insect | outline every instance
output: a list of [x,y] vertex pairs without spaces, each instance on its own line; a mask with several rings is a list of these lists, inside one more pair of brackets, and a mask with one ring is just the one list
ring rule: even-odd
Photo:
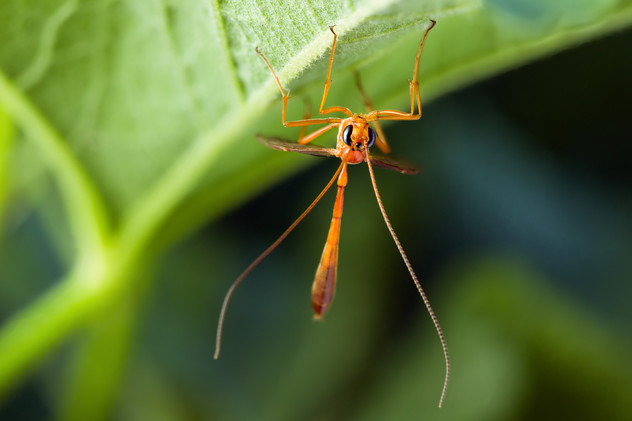
[[[310,118],[307,114],[303,120],[286,121],[286,109],[289,98],[267,58],[258,49],[254,50],[263,60],[269,69],[282,95],[282,122],[285,127],[301,127],[298,143],[275,138],[257,137],[264,145],[277,150],[297,152],[310,155],[339,158],[341,162],[335,173],[323,190],[307,208],[286,230],[280,237],[246,268],[230,287],[224,299],[219,318],[216,342],[215,359],[219,356],[223,326],[228,304],[236,288],[253,269],[279,245],[313,208],[337,180],[337,191],[330,228],[312,288],[312,305],[316,318],[320,319],[327,311],[333,299],[337,274],[338,250],[344,191],[348,180],[347,165],[366,162],[373,188],[382,216],[434,324],[440,340],[445,360],[445,377],[439,404],[440,408],[444,401],[450,370],[450,362],[445,337],[430,303],[388,218],[376,185],[373,169],[374,165],[407,174],[415,174],[419,172],[418,168],[410,164],[382,155],[368,152],[375,144],[383,154],[388,154],[390,150],[379,123],[380,120],[418,120],[421,116],[421,105],[418,81],[418,72],[421,53],[428,33],[437,23],[432,19],[421,40],[415,60],[412,80],[409,81],[410,97],[410,112],[391,110],[374,110],[371,102],[365,92],[356,73],[356,83],[368,109],[367,114],[354,114],[347,108],[339,106],[324,107],[331,83],[330,78],[337,38],[334,26],[330,27],[333,37],[327,75],[318,114],[344,113],[347,118],[333,117]],[[315,139],[334,128],[338,128],[336,149],[308,144]],[[321,124],[326,125],[305,136],[306,127]]]

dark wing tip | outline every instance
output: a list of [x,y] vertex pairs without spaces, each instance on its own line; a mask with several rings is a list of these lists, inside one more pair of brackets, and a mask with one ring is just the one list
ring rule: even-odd
[[377,154],[370,154],[371,163],[376,166],[399,172],[403,174],[415,175],[421,172],[422,168],[407,161],[399,158],[394,158],[381,155]]

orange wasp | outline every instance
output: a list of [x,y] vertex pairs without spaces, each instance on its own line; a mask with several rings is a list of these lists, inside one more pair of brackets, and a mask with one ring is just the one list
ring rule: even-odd
[[[309,119],[307,114],[303,120],[286,121],[286,109],[290,94],[285,92],[276,74],[266,57],[257,49],[255,51],[264,61],[271,72],[282,95],[283,102],[282,113],[282,122],[285,127],[302,127],[298,143],[272,138],[257,136],[258,140],[268,147],[283,151],[290,151],[317,156],[336,157],[340,159],[341,163],[334,175],[322,191],[308,207],[286,230],[280,237],[246,268],[230,287],[224,299],[219,318],[216,342],[215,359],[219,357],[223,325],[228,304],[236,288],[251,271],[281,243],[315,206],[337,179],[337,193],[330,228],[312,288],[312,304],[316,319],[320,319],[327,311],[333,299],[337,274],[338,250],[344,191],[347,181],[347,165],[366,162],[378,205],[388,229],[396,245],[438,332],[445,359],[446,372],[439,407],[443,405],[450,369],[448,352],[443,332],[427,297],[403,249],[387,216],[374,178],[373,165],[397,171],[406,174],[415,174],[419,172],[418,168],[405,162],[374,153],[369,154],[369,149],[375,144],[385,155],[390,152],[378,120],[418,120],[421,116],[421,105],[418,81],[418,71],[421,53],[428,33],[435,25],[435,21],[431,20],[430,26],[425,31],[417,51],[412,81],[409,82],[410,92],[410,113],[394,110],[372,110],[372,104],[368,99],[356,73],[356,83],[370,112],[363,114],[354,114],[348,108],[339,106],[324,107],[331,83],[330,78],[337,38],[333,25],[329,27],[334,37],[324,89],[319,109],[319,115],[340,112],[346,114],[347,118],[331,117]],[[312,140],[337,127],[338,131],[336,148],[328,148],[309,144]],[[306,126],[324,124],[326,125],[305,136]],[[373,123],[375,130],[368,124]],[[415,102],[418,108],[415,113]]]

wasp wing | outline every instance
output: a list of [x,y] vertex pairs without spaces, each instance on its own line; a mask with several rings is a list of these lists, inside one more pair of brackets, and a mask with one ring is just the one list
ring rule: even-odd
[[418,174],[422,170],[420,167],[398,158],[393,158],[386,156],[378,154],[370,154],[371,163],[375,166],[380,167],[396,171],[405,174]]
[[[310,144],[306,145],[278,138],[268,137],[257,135],[257,140],[266,146],[276,150],[296,152],[315,156],[328,157],[336,156],[336,149]],[[394,158],[378,154],[371,154],[370,157],[373,165],[406,174],[416,174],[420,172],[421,168],[404,160],[398,158]]]
[[259,142],[266,146],[276,150],[285,151],[297,152],[310,155],[326,157],[335,156],[335,149],[311,144],[305,145],[295,142],[288,141],[283,139],[268,137],[257,135],[256,137]]

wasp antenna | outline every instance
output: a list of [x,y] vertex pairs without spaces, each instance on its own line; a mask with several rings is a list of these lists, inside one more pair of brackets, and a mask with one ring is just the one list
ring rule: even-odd
[[449,379],[450,367],[450,362],[447,345],[443,331],[439,323],[436,315],[425,292],[422,287],[392,226],[387,215],[380,196],[376,183],[369,155],[368,148],[365,148],[365,156],[372,184],[377,201],[384,220],[391,235],[410,274],[418,291],[433,322],[441,343],[445,361],[445,375],[443,387],[439,402],[439,409],[443,404]]

